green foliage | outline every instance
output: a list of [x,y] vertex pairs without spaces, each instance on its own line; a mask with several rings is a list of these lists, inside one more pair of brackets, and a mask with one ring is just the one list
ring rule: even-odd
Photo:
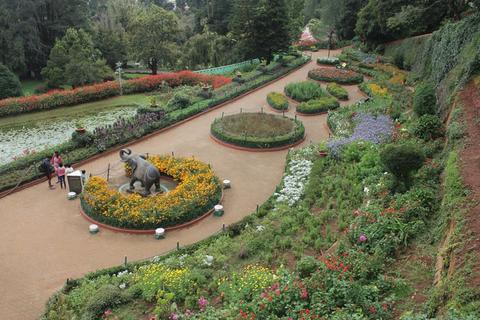
[[232,20],[232,31],[234,36],[239,42],[239,47],[245,59],[252,59],[256,58],[265,59],[269,63],[273,58],[274,53],[285,52],[289,47],[291,42],[290,35],[291,34],[289,14],[285,0],[256,1],[250,0],[238,0],[236,4]]
[[94,138],[92,133],[88,132],[81,133],[81,132],[74,131],[72,134],[72,142],[78,147],[86,147],[92,144]]
[[348,100],[349,97],[348,94],[347,90],[335,83],[329,83],[326,88],[329,93],[333,96],[341,100]]
[[85,311],[81,319],[84,320],[92,320],[97,319],[105,311],[109,308],[115,307],[128,302],[131,298],[126,296],[118,287],[110,284],[107,284],[94,293],[87,302],[85,306]]
[[17,76],[13,73],[4,65],[0,63],[0,99],[5,99],[3,98],[22,96],[22,91],[21,84]]
[[279,93],[275,92],[272,92],[267,95],[267,101],[269,105],[273,108],[277,110],[283,111],[288,109],[289,105],[287,98],[283,95]]
[[318,83],[311,81],[302,81],[304,82],[292,83],[288,84],[285,88],[285,92],[287,96],[295,100],[302,102],[321,97],[325,96],[325,92]]
[[313,114],[325,112],[339,108],[340,104],[334,97],[326,96],[328,97],[323,97],[316,99],[308,100],[310,101],[300,103],[297,107],[297,111],[301,113],[309,114]]
[[426,114],[417,119],[414,125],[413,130],[415,136],[424,140],[428,140],[435,139],[443,135],[442,123],[439,117],[435,115]]
[[127,58],[127,41],[125,33],[123,30],[110,30],[102,28],[98,28],[93,35],[93,41],[95,48],[101,52],[102,57],[106,62],[108,66],[114,70],[116,69],[116,64],[119,62],[126,62]]
[[69,85],[74,87],[94,83],[101,82],[102,80],[112,76],[112,71],[106,64],[105,60],[100,58],[101,53],[95,49],[90,35],[81,29],[77,30],[72,28],[68,29],[64,37],[56,42],[50,54],[47,66],[42,70],[42,74],[48,82],[48,87],[57,88],[64,85]]
[[296,268],[298,273],[301,278],[304,278],[309,276],[319,268],[319,261],[313,257],[311,256],[305,256],[300,259],[297,263]]
[[409,184],[412,172],[418,170],[423,164],[424,156],[420,149],[415,144],[389,144],[382,149],[380,156],[382,162],[388,171],[394,175],[400,183],[404,183],[407,188]]
[[437,113],[436,104],[436,100],[435,89],[431,84],[427,83],[423,83],[418,85],[415,89],[415,93],[413,103],[413,108],[415,112],[418,116],[426,115],[427,114],[432,115]]
[[138,15],[134,16],[130,22],[127,30],[131,48],[130,49],[133,56],[137,60],[142,61],[152,70],[152,74],[157,74],[158,67],[168,67],[174,66],[176,62],[178,51],[176,43],[176,37],[179,31],[178,19],[175,14],[155,5],[151,5],[141,11]]

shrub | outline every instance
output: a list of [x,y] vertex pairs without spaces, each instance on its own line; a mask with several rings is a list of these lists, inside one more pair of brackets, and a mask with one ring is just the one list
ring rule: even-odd
[[285,88],[286,95],[293,99],[301,102],[306,101],[324,96],[326,94],[319,84],[311,81],[302,81],[304,82],[292,83],[288,84]]
[[285,96],[279,93],[275,92],[272,92],[267,95],[267,101],[270,106],[275,109],[283,111],[288,109],[289,105],[288,101]]
[[360,74],[351,70],[344,69],[328,68],[317,68],[319,69],[309,70],[308,77],[314,80],[330,82],[335,82],[341,84],[360,84],[363,80],[363,76]]
[[329,93],[333,96],[341,100],[348,100],[349,97],[348,94],[347,90],[335,83],[329,83],[326,88]]
[[172,98],[168,101],[167,105],[168,109],[173,110],[182,109],[190,105],[191,103],[191,99],[189,95],[183,92],[176,92]]
[[81,132],[74,131],[72,134],[72,140],[76,147],[84,147],[89,145],[93,142],[94,138],[92,133],[88,132],[81,133]]
[[12,72],[4,65],[0,63],[0,99],[11,97],[17,97],[22,95],[22,91],[20,82],[17,76]]
[[425,114],[418,118],[415,124],[413,129],[415,136],[424,140],[428,140],[435,139],[443,135],[442,124],[441,120],[438,116],[429,114]]
[[309,276],[318,269],[319,265],[319,263],[314,257],[310,256],[305,256],[300,259],[297,263],[296,269],[300,276],[300,277],[304,278]]
[[123,293],[118,287],[110,284],[108,284],[99,289],[96,293],[91,296],[87,303],[85,307],[85,313],[82,318],[83,320],[98,319],[104,311],[109,308],[118,306],[128,302],[129,299]]
[[339,60],[337,57],[321,57],[317,58],[317,64],[330,65],[338,65],[340,61]]
[[427,114],[431,114],[432,115],[436,113],[436,99],[435,90],[433,86],[426,83],[418,85],[415,89],[415,93],[413,101],[413,108],[416,114],[420,116]]
[[[424,160],[424,156],[419,147],[413,144],[401,144],[397,145],[393,144],[389,144],[382,149],[380,156],[382,162],[388,171],[392,173],[396,178],[398,183],[403,183],[407,188],[409,181],[412,172],[419,169],[423,164]],[[397,187],[402,187],[397,184]]]
[[301,113],[309,114],[313,114],[325,112],[331,110],[337,109],[340,105],[336,99],[332,97],[322,97],[322,98],[311,100],[307,102],[303,102],[297,106],[297,111]]

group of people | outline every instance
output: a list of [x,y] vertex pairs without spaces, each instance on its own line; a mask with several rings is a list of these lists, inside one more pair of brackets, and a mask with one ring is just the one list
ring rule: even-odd
[[[54,172],[57,177],[57,184],[60,184],[61,189],[66,188],[66,183],[65,176],[75,171],[70,164],[63,164],[63,160],[61,156],[56,150],[51,158],[46,157],[42,162],[40,166],[40,170],[44,173],[47,178],[49,187],[51,189],[55,189],[55,187],[51,181]],[[82,170],[82,182],[85,178],[85,170]]]

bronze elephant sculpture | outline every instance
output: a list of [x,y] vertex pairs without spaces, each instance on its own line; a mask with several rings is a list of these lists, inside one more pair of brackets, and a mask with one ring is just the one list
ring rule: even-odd
[[153,185],[155,185],[156,191],[161,191],[160,186],[160,179],[161,175],[159,170],[152,164],[145,159],[147,159],[145,155],[132,154],[132,151],[129,149],[122,149],[120,152],[120,157],[122,162],[126,162],[130,166],[132,171],[130,183],[130,192],[135,190],[134,184],[136,181],[140,181],[142,186],[146,190],[140,194],[143,196],[148,196],[151,192],[150,190]]

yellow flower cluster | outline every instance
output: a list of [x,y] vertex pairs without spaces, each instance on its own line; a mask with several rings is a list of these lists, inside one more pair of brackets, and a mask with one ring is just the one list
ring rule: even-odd
[[137,226],[141,228],[166,226],[185,222],[185,217],[191,217],[192,210],[204,210],[200,214],[211,209],[206,207],[212,204],[213,200],[218,200],[221,190],[220,183],[208,165],[192,158],[177,158],[170,156],[151,156],[148,160],[158,168],[161,173],[171,177],[180,183],[177,187],[167,193],[144,198],[137,194],[125,195],[114,189],[110,189],[106,180],[100,177],[93,177],[88,180],[84,192],[84,200],[97,216],[101,216],[118,221],[120,225]]
[[388,94],[388,89],[380,86],[374,83],[370,83],[369,82],[368,87],[370,91],[373,96],[384,96]]
[[158,291],[160,289],[175,293],[183,291],[187,289],[193,285],[188,277],[190,270],[187,268],[171,268],[161,264],[155,263],[143,266],[138,269],[133,278],[133,281],[141,286],[144,296],[149,300],[156,296]]
[[239,293],[246,290],[250,292],[257,292],[262,290],[271,285],[277,278],[271,269],[258,265],[254,264],[245,266],[239,274],[234,272],[228,277],[221,278],[216,284],[224,291],[230,291],[230,293]]
[[390,64],[378,64],[377,63],[376,68],[387,73],[391,74],[392,76],[389,81],[393,84],[397,84],[402,85],[406,82],[407,73],[394,66]]

